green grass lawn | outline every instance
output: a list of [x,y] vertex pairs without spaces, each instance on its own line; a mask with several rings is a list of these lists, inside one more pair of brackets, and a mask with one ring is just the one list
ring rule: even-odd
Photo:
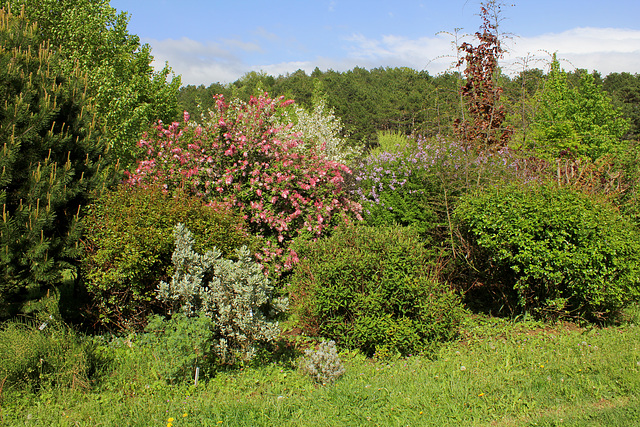
[[[369,359],[354,353],[342,354],[347,373],[332,385],[318,386],[298,372],[291,364],[275,364],[220,373],[214,378],[197,384],[168,385],[145,372],[137,372],[130,363],[106,373],[89,390],[49,389],[36,394],[3,394],[0,425],[163,426],[420,426],[640,426],[640,310],[633,308],[623,324],[604,328],[584,328],[571,324],[546,325],[529,321],[510,321],[482,316],[473,316],[465,323],[461,340],[442,347],[434,357],[415,356],[386,360]],[[136,358],[132,348],[130,356]]]

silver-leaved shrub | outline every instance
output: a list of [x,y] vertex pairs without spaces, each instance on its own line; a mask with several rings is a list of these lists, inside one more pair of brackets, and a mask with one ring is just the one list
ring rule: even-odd
[[339,356],[336,349],[335,342],[331,340],[327,342],[323,341],[317,350],[305,349],[305,355],[300,361],[299,368],[302,373],[309,375],[317,382],[323,384],[331,383],[341,376],[345,373],[345,369]]
[[281,298],[272,298],[272,287],[259,264],[253,261],[249,250],[244,246],[236,250],[237,261],[221,258],[221,252],[215,248],[203,254],[196,253],[193,249],[194,241],[190,231],[180,222],[174,229],[176,247],[172,259],[175,270],[170,283],[161,282],[158,288],[158,298],[171,304],[174,310],[182,312],[185,316],[195,316],[202,313],[213,320],[215,337],[212,350],[217,361],[222,364],[233,364],[239,360],[250,360],[254,355],[258,345],[273,342],[280,331],[277,321],[270,320],[273,315],[286,309],[287,301]]

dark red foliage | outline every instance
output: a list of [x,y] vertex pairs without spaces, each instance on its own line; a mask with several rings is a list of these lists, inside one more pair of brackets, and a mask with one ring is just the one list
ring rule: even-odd
[[477,47],[465,42],[458,49],[466,54],[457,65],[467,64],[464,73],[467,79],[465,84],[461,89],[461,93],[465,101],[468,116],[455,121],[455,129],[465,145],[470,148],[475,148],[479,151],[494,151],[506,146],[512,131],[503,125],[506,115],[504,108],[500,103],[502,88],[496,84],[495,80],[498,67],[498,60],[504,52],[497,34],[497,26],[489,20],[489,7],[498,7],[493,3],[488,4],[483,3],[481,7],[481,15],[483,22],[482,31],[475,34],[480,43]]

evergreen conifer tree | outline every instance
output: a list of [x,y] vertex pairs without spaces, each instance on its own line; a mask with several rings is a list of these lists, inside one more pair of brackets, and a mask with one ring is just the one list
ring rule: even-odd
[[62,271],[76,264],[80,250],[78,243],[81,235],[81,210],[90,200],[94,192],[99,191],[113,178],[113,167],[107,166],[106,149],[102,142],[100,129],[96,128],[97,119],[86,97],[86,78],[78,68],[67,75],[56,74],[56,54],[44,43],[37,43],[37,25],[28,22],[23,15],[15,15],[1,8],[0,17],[0,205],[2,216],[0,223],[0,316],[6,316],[23,302],[38,297],[41,292],[60,282]]

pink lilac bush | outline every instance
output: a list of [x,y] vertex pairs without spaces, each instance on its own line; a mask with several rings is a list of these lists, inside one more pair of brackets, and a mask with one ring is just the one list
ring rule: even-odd
[[294,149],[302,143],[301,135],[291,131],[291,126],[278,124],[278,118],[293,101],[282,98],[272,99],[265,95],[251,98],[248,103],[237,100],[227,103],[222,95],[217,96],[215,109],[201,125],[193,121],[185,111],[182,123],[175,122],[166,127],[161,121],[155,127],[155,131],[144,136],[138,143],[146,152],[135,170],[129,173],[128,182],[133,185],[160,185],[169,192],[179,189],[201,197],[212,206],[223,205],[239,210],[248,222],[253,232],[266,238],[267,242],[262,253],[257,255],[261,261],[283,260],[285,265],[277,265],[276,270],[287,269],[297,261],[297,254],[287,249],[290,242],[300,234],[308,234],[315,238],[325,234],[333,219],[340,217],[349,222],[350,217],[360,219],[361,206],[350,199],[343,187],[345,178],[352,171],[343,164],[329,160],[312,149],[302,151]]

